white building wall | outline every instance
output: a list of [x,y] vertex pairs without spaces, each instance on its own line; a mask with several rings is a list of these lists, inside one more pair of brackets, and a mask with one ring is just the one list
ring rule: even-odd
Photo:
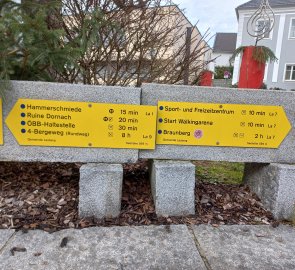
[[[244,18],[245,18],[244,14],[240,14],[238,26],[238,32],[237,37],[236,48],[240,47],[242,44],[242,39],[244,24]],[[232,81],[232,84],[236,84],[238,82],[239,78],[240,61],[241,61],[240,57],[236,57],[234,63],[234,69]]]
[[233,54],[217,53],[213,53],[212,56],[213,60],[215,57],[216,59],[214,62],[214,66],[229,66],[230,64],[229,60],[232,55]]

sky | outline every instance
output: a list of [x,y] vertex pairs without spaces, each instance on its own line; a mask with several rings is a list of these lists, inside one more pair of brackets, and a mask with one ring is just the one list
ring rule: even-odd
[[[203,35],[209,27],[211,35],[213,35],[217,32],[237,32],[238,25],[235,10],[236,7],[240,5],[249,1],[250,0],[174,0],[173,2],[179,5],[180,9],[185,9],[185,14],[192,24],[196,24],[198,22],[197,26]],[[214,41],[214,37],[208,42],[212,46]]]

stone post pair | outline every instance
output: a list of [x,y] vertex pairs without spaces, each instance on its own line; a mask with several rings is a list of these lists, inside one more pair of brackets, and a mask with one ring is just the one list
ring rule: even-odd
[[[179,161],[162,161],[156,160],[151,162],[150,173],[152,192],[156,210],[157,216],[178,216],[195,214],[195,198],[194,194],[195,184],[195,166],[189,162]],[[118,164],[97,164],[96,163],[83,165],[80,169],[79,208],[79,217],[94,217],[98,218],[111,217],[115,217],[119,215],[121,206],[123,171],[122,165]]]

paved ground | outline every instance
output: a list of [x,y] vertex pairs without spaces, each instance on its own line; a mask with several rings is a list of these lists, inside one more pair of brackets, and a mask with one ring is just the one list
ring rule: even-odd
[[295,228],[282,225],[276,228],[268,226],[223,226],[216,228],[206,225],[188,227],[184,225],[166,226],[120,227],[105,228],[99,227],[78,230],[64,230],[51,234],[37,230],[26,233],[9,230],[0,230],[0,270],[33,270],[37,269],[60,270],[81,269],[85,270],[100,269],[136,270],[141,269],[167,269],[171,270],[190,269],[210,270],[215,269],[260,269],[295,269]]

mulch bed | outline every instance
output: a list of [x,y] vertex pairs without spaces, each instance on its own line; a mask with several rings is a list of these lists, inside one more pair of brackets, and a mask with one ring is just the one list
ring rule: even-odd
[[94,218],[78,219],[78,200],[79,168],[82,164],[42,163],[28,163],[0,162],[0,228],[10,228],[26,230],[31,229],[40,229],[51,232],[67,228],[83,228],[91,226],[117,226],[163,224],[210,224],[217,226],[224,224],[275,224],[271,214],[266,211],[255,194],[251,193],[247,187],[242,185],[228,185],[199,182],[196,188],[196,215],[183,217],[156,217],[148,176],[147,160],[142,160],[137,163],[124,165],[124,178],[121,213],[118,218],[108,218],[100,220]]

